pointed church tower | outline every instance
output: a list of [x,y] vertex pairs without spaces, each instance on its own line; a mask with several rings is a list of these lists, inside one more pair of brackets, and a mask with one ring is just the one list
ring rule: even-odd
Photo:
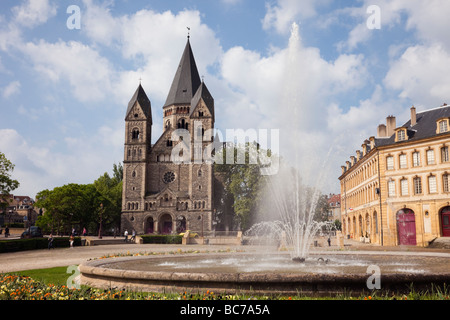
[[129,103],[125,119],[125,140],[123,174],[123,196],[122,200],[123,212],[143,210],[143,199],[145,195],[145,189],[147,170],[146,164],[151,146],[151,134],[152,126],[151,103],[140,83]]

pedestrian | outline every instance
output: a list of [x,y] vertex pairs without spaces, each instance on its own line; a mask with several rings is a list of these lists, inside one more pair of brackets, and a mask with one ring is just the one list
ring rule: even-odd
[[124,235],[125,239],[124,240],[126,243],[128,240],[128,232],[129,231],[125,230]]
[[86,237],[87,233],[85,226],[83,229],[83,236]]
[[10,235],[9,232],[9,228],[10,227],[6,226],[5,231],[5,237],[8,237]]
[[135,241],[136,233],[136,232],[133,228],[132,234],[132,238],[131,236],[130,242],[134,242]]
[[50,233],[48,240],[48,249],[50,250],[52,248],[54,249],[53,243],[54,239],[52,233]]
[[73,248],[74,241],[74,237],[73,232],[71,236],[70,237],[70,241],[69,239],[70,244],[70,248]]
[[331,246],[331,239],[329,235],[327,242],[328,240],[328,245]]

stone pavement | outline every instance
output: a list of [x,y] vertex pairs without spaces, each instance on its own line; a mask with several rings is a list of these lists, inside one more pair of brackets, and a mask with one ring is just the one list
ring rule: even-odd
[[[86,246],[70,248],[58,248],[50,250],[47,249],[9,253],[0,253],[0,273],[14,272],[23,270],[38,269],[74,265],[78,265],[90,259],[98,258],[108,254],[110,255],[122,253],[157,252],[162,252],[175,251],[179,249],[186,251],[190,250],[209,251],[223,250],[229,248],[243,250],[249,252],[253,252],[262,248],[255,246],[237,246],[215,245],[174,245],[118,243],[120,244],[112,244],[92,246]],[[351,240],[345,240],[345,245],[343,249],[338,248],[337,246],[312,248],[312,252],[319,251],[352,252],[356,254],[383,254],[390,255],[394,254],[405,255],[429,255],[450,257],[450,249],[440,248],[425,248],[410,246],[384,247],[372,244],[364,244]]]

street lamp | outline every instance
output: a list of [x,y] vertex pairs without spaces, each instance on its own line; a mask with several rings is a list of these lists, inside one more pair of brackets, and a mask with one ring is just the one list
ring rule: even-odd
[[100,206],[100,224],[98,236],[99,239],[102,239],[102,223],[103,207],[103,203],[101,203]]

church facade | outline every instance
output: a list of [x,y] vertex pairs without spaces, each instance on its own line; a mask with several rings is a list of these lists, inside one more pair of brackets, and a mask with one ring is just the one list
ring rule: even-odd
[[188,36],[187,43],[177,69],[166,101],[161,111],[163,115],[163,132],[155,144],[152,144],[152,109],[150,100],[140,83],[129,103],[125,119],[125,133],[121,230],[135,230],[137,234],[174,234],[189,230],[200,233],[211,231],[212,227],[214,188],[214,179],[213,164],[202,159],[203,151],[212,140],[204,136],[214,128],[214,100],[205,84],[200,78]]

